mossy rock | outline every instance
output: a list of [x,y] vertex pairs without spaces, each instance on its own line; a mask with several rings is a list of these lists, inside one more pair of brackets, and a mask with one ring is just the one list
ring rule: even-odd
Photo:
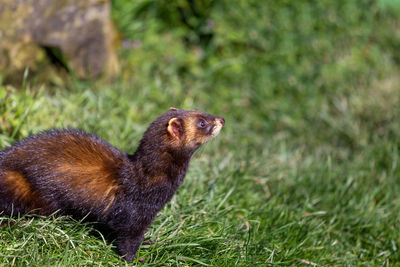
[[[91,78],[100,76],[113,77],[118,71],[118,63],[114,49],[115,33],[110,17],[110,2],[105,0],[89,0],[85,1],[73,0],[54,1],[50,0],[23,0],[19,1],[9,0],[3,0],[0,9],[0,71],[7,76],[12,76],[20,73],[27,67],[34,72],[40,72],[56,60],[73,73],[82,78]],[[60,53],[52,53],[56,50]]]

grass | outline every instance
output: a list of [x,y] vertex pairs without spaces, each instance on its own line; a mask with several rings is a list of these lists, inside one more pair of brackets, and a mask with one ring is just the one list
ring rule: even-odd
[[[148,123],[171,105],[187,108],[199,108],[208,112],[225,116],[227,122],[220,136],[196,153],[184,183],[173,199],[158,216],[145,237],[156,242],[152,245],[143,245],[139,251],[139,258],[145,257],[143,266],[175,265],[224,266],[285,265],[390,265],[399,261],[400,231],[398,210],[400,206],[399,163],[399,115],[392,112],[399,105],[400,95],[395,76],[393,81],[378,81],[369,88],[357,90],[346,96],[339,94],[324,98],[318,97],[307,102],[307,113],[314,115],[292,121],[295,114],[281,115],[287,117],[275,131],[266,131],[259,126],[266,122],[253,117],[252,113],[234,107],[224,111],[224,105],[197,107],[189,95],[178,92],[169,99],[152,88],[138,91],[125,86],[115,90],[111,88],[79,88],[68,91],[33,90],[28,88],[23,91],[12,91],[3,103],[10,112],[3,120],[6,127],[2,136],[13,136],[18,139],[46,128],[72,126],[96,133],[121,149],[132,153]],[[94,233],[91,226],[65,217],[53,216],[49,218],[24,217],[16,220],[0,217],[7,226],[0,227],[0,265],[122,265],[126,264],[116,254],[113,246]],[[145,104],[149,96],[163,105]],[[10,138],[3,138],[3,146],[8,145]],[[295,133],[291,127],[294,122],[298,129]],[[210,94],[206,100],[211,100],[214,96]],[[176,103],[193,103],[183,106]]]
[[[140,28],[143,38],[142,47],[120,51],[122,75],[110,84],[76,81],[64,87],[41,86],[28,77],[21,89],[0,84],[0,150],[30,134],[50,128],[75,127],[97,134],[122,150],[132,153],[148,124],[171,106],[188,109],[199,109],[225,118],[226,124],[217,138],[196,152],[183,184],[171,201],[158,215],[146,235],[146,240],[154,240],[154,244],[141,246],[138,256],[144,259],[141,266],[356,266],[396,266],[400,260],[400,111],[400,70],[398,62],[398,20],[385,19],[375,7],[359,9],[355,3],[346,2],[349,14],[340,5],[327,0],[314,8],[312,3],[275,3],[267,8],[276,17],[268,39],[261,34],[266,26],[260,18],[264,13],[243,3],[243,12],[239,13],[225,1],[219,1],[211,15],[216,22],[215,41],[208,45],[210,57],[202,62],[179,41],[183,31],[159,35],[146,32],[147,28],[154,29],[158,20],[147,19],[145,12],[139,26],[122,21],[122,27]],[[0,266],[52,265],[67,266],[85,265],[108,266],[128,265],[116,254],[114,244],[104,241],[91,225],[55,215],[48,218],[26,216],[16,220],[0,216]],[[164,6],[156,1],[141,1],[139,6],[129,0],[118,10],[131,3],[131,10],[157,10]],[[299,28],[286,14],[294,10],[303,26]],[[222,27],[236,28],[240,34],[224,37],[229,32]],[[252,34],[247,33],[247,24],[255,26]],[[249,23],[236,23],[242,16]],[[234,12],[233,20],[223,19]],[[219,8],[227,11],[219,18]],[[248,35],[253,44],[246,43]]]

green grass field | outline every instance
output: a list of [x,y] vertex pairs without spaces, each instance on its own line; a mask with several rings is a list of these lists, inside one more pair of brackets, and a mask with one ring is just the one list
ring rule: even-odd
[[[400,77],[398,45],[400,41],[398,17],[372,3],[347,4],[348,14],[341,9],[341,3],[322,1],[317,4],[298,3],[271,4],[272,24],[257,23],[264,11],[241,2],[243,13],[239,14],[224,1],[217,1],[210,14],[217,26],[212,44],[182,42],[182,29],[164,29],[160,21],[144,16],[142,21],[129,24],[129,18],[122,17],[117,24],[126,36],[137,34],[142,38],[141,48],[120,50],[122,75],[110,83],[72,81],[65,86],[41,85],[31,75],[22,86],[0,85],[0,149],[30,134],[50,128],[75,127],[97,134],[121,150],[132,153],[148,124],[171,106],[187,109],[196,109],[224,117],[227,123],[218,137],[195,153],[183,185],[171,201],[159,214],[146,235],[146,240],[154,240],[154,244],[141,246],[138,257],[143,259],[141,266],[395,266],[400,263]],[[118,266],[127,264],[116,253],[113,244],[104,241],[91,225],[55,215],[49,218],[29,217],[10,219],[0,216],[0,266],[93,266]],[[126,0],[124,5],[115,5],[114,17],[130,4]],[[199,59],[193,47],[205,50],[205,59]],[[297,14],[295,21],[286,20],[291,11]],[[153,3],[148,9],[157,9],[153,1],[138,1],[142,3]],[[248,25],[252,25],[253,33],[245,34]],[[249,24],[234,22],[241,19]],[[272,31],[263,32],[263,26]]]

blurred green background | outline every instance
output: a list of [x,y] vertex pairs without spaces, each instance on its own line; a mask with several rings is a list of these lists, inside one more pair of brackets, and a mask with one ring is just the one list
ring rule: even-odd
[[[147,236],[157,242],[149,248],[142,247],[138,254],[145,257],[144,265],[198,266],[341,265],[396,265],[400,260],[400,104],[400,2],[395,0],[377,1],[267,1],[189,0],[167,1],[143,0],[134,1],[114,0],[112,4],[112,17],[119,34],[119,40],[116,44],[122,72],[110,82],[77,80],[72,74],[67,82],[43,84],[27,73],[21,86],[0,84],[0,149],[30,134],[56,127],[77,127],[97,134],[122,150],[132,153],[148,124],[171,106],[187,109],[197,109],[224,117],[227,123],[218,137],[195,155],[184,184],[172,201],[158,216]],[[72,227],[68,218],[60,221],[54,218],[30,221],[23,227],[13,227],[12,231],[0,228],[0,264],[93,264],[116,265],[123,264],[109,244],[89,235],[90,226]],[[55,235],[49,225],[63,229],[69,237]],[[35,234],[39,228],[48,230],[46,242]]]

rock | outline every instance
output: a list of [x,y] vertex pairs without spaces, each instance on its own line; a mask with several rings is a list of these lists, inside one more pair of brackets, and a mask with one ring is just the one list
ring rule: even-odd
[[28,66],[32,71],[40,72],[42,67],[49,64],[52,60],[49,56],[49,51],[60,51],[57,59],[67,66],[70,71],[83,78],[98,77],[101,73],[109,77],[115,75],[118,71],[118,63],[114,48],[115,35],[110,17],[110,3],[106,0],[2,0],[0,7],[0,71],[9,74],[22,71]]

